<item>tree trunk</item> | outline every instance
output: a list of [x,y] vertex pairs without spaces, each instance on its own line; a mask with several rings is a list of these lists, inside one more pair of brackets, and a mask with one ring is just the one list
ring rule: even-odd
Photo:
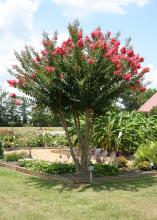
[[80,171],[80,166],[79,159],[77,158],[73,149],[73,145],[70,137],[68,128],[66,120],[63,112],[59,111],[58,116],[60,119],[62,123],[63,127],[65,131],[66,138],[67,138],[71,154],[71,155],[76,166],[76,172],[79,173]]
[[93,115],[91,111],[89,110],[88,109],[85,113],[85,132],[84,134],[82,133],[80,124],[79,115],[74,112],[73,113],[74,122],[76,130],[78,137],[78,141],[80,149],[81,156],[80,159],[80,174],[84,175],[88,175],[88,171],[89,159],[90,159],[89,154],[89,148],[91,139],[92,131],[92,117]]
[[89,154],[89,148],[91,140],[93,123],[93,114],[90,109],[85,112],[85,130],[84,134],[81,130],[80,120],[78,112],[73,110],[72,113],[77,136],[78,136],[78,142],[80,150],[80,158],[77,158],[73,149],[73,146],[69,132],[65,116],[63,112],[61,111],[59,111],[58,115],[62,123],[63,127],[65,131],[66,138],[67,138],[70,149],[71,154],[76,167],[77,174],[86,176],[88,175],[88,171],[89,159],[90,159]]

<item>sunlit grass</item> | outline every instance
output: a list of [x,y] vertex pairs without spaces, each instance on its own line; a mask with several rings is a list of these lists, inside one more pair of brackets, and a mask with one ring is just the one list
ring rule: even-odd
[[0,167],[0,219],[3,220],[74,220],[116,220],[153,220],[157,219],[157,178],[155,177],[144,178],[122,182],[121,180],[114,183],[108,183],[90,186],[91,185],[72,186],[62,185],[62,184],[44,180],[4,169]]

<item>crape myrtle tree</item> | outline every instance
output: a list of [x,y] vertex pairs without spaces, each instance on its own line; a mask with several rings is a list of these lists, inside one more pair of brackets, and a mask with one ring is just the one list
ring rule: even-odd
[[[57,43],[57,35],[56,31],[51,39],[47,33],[44,33],[42,42],[44,49],[38,52],[32,47],[25,46],[25,49],[20,53],[15,52],[16,57],[20,64],[12,66],[14,67],[8,71],[17,78],[9,84],[18,88],[35,100],[37,105],[47,107],[55,114],[57,115],[62,123],[70,149],[71,154],[77,169],[77,173],[87,173],[89,160],[89,150],[92,134],[92,130],[94,122],[94,117],[106,111],[119,96],[123,92],[127,89],[137,90],[144,92],[145,88],[141,83],[144,73],[148,72],[150,68],[141,68],[141,63],[145,59],[137,54],[135,54],[133,50],[126,47],[122,47],[119,40],[115,37],[109,31],[105,34],[102,33],[101,28],[97,28],[89,35],[83,36],[83,31],[80,27],[79,23],[76,21],[68,26],[69,34],[69,38],[64,41],[59,47]],[[66,116],[69,112],[72,115],[78,139],[80,154],[78,157],[75,153],[67,122]],[[84,115],[85,124],[83,133],[81,132],[80,123],[80,116]]]

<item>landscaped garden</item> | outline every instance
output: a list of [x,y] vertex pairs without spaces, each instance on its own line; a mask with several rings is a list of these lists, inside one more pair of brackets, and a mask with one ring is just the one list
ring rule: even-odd
[[[68,26],[69,36],[59,47],[57,43],[58,36],[56,31],[51,39],[47,33],[43,32],[43,50],[39,53],[34,48],[26,46],[21,53],[15,52],[18,63],[8,70],[16,79],[8,81],[9,85],[18,89],[27,95],[27,98],[21,97],[14,93],[10,93],[10,97],[6,99],[6,94],[1,95],[1,106],[4,113],[1,118],[4,124],[6,117],[12,128],[0,128],[0,207],[1,219],[57,219],[86,219],[121,219],[156,219],[157,213],[156,207],[157,197],[157,119],[156,108],[148,113],[142,113],[137,111],[141,104],[141,100],[145,101],[156,91],[145,88],[144,75],[149,71],[149,67],[142,67],[144,58],[135,53],[128,40],[124,46],[120,44],[119,34],[112,35],[110,31],[104,34],[99,27],[92,31],[90,36],[84,35],[77,20]],[[52,120],[57,125],[63,127],[51,128],[35,128],[31,126],[33,123],[49,125]],[[26,108],[27,99],[32,103],[29,107],[33,112],[26,118]],[[20,174],[14,170],[33,175]],[[24,125],[20,129],[13,125]],[[8,102],[11,107],[8,114]],[[29,123],[25,123],[29,117]],[[8,171],[6,167],[13,170]]]

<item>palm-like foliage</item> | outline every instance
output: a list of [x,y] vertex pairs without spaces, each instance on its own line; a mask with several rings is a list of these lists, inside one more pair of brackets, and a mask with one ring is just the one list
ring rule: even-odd
[[157,164],[157,142],[149,142],[151,143],[144,144],[140,146],[137,150],[135,154],[135,160],[137,164],[138,162],[148,160],[150,162],[154,162],[152,163]]
[[157,120],[156,116],[152,116],[148,117],[143,114],[135,112],[119,112],[121,113],[113,112],[108,112],[105,117],[100,117],[96,120],[96,124],[94,128],[93,142],[95,145],[99,145],[105,148],[105,149],[114,150],[120,149],[122,150],[134,152],[141,143],[146,143],[150,140],[154,141],[157,137]]

